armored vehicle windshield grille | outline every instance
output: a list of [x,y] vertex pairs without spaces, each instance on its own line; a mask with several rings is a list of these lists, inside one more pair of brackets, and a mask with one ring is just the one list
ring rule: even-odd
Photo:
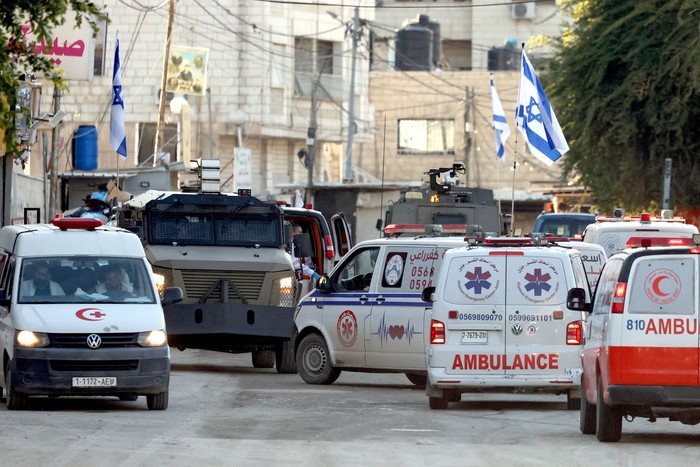
[[240,292],[247,301],[253,302],[259,299],[260,293],[265,277],[265,272],[241,271],[191,270],[181,270],[184,283],[184,292],[188,300],[201,300],[216,284],[216,288],[211,293],[208,298],[217,299],[221,296],[220,287],[220,282],[223,280],[229,281],[227,300],[241,302],[241,297],[237,294],[236,290]]

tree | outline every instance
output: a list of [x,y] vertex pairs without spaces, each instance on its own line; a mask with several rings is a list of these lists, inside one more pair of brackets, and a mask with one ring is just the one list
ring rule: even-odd
[[550,84],[548,93],[558,114],[571,149],[565,160],[564,168],[566,177],[578,172],[583,183],[592,189],[598,206],[606,211],[619,204],[630,211],[658,206],[663,195],[664,158],[671,158],[673,165],[671,200],[675,207],[700,206],[700,51],[700,11],[697,0],[564,0],[563,5],[573,19],[573,25],[563,33],[558,51],[545,76]]
[[0,136],[4,149],[0,154],[17,154],[19,146],[15,138],[15,128],[17,92],[20,85],[20,76],[28,72],[42,75],[42,79],[51,81],[54,85],[62,88],[64,84],[60,72],[47,57],[35,54],[32,50],[33,44],[24,42],[22,27],[26,19],[31,19],[35,26],[34,33],[40,42],[42,38],[50,45],[52,27],[63,24],[69,8],[73,11],[78,25],[85,21],[89,22],[94,32],[98,31],[98,19],[106,16],[104,10],[89,0],[1,0],[0,5]]

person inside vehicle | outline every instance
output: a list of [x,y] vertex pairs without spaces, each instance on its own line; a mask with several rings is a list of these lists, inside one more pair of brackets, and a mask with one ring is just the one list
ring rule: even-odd
[[25,296],[61,296],[66,294],[58,283],[51,280],[48,262],[43,261],[35,264],[34,278],[23,281],[20,288],[20,295]]
[[133,287],[123,280],[124,273],[119,266],[111,266],[106,270],[105,279],[103,283],[97,286],[96,291],[98,293],[112,297],[133,297]]
[[[302,258],[297,257],[294,253],[294,248],[292,248],[292,254],[293,266],[295,271],[299,271],[301,269],[303,276],[311,277],[313,280],[317,280],[320,276],[314,269],[312,258],[307,256]],[[292,237],[298,234],[302,233],[302,227],[298,224],[292,224]]]

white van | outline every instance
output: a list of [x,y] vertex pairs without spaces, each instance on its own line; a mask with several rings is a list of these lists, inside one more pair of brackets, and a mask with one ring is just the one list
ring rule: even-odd
[[603,247],[595,243],[584,242],[579,240],[575,240],[552,238],[548,237],[549,241],[555,243],[559,246],[577,249],[581,254],[581,258],[583,262],[588,280],[591,292],[594,292],[602,269],[607,259],[607,256]]
[[[3,370],[0,376],[0,387],[4,388],[7,406],[9,410],[24,409],[30,396],[99,396],[110,395],[126,401],[135,401],[139,395],[146,395],[148,409],[163,410],[168,406],[170,358],[162,306],[152,272],[139,238],[126,230],[103,226],[99,220],[91,218],[59,218],[48,224],[4,226],[0,231],[0,339],[3,356]],[[183,295],[179,288],[165,290],[163,303],[180,301]]]
[[698,228],[691,224],[686,224],[685,219],[681,217],[674,217],[671,210],[663,210],[660,217],[652,216],[648,213],[644,213],[639,216],[626,216],[616,209],[618,215],[610,216],[596,216],[596,222],[587,226],[582,237],[584,242],[599,244],[603,247],[608,257],[628,247],[640,246],[629,242],[642,238],[685,238],[689,241],[694,234],[698,233]]
[[[423,298],[432,302],[432,316],[425,328],[429,331],[427,358],[428,381],[426,388],[430,409],[446,409],[450,401],[458,401],[462,392],[492,390],[548,392],[567,395],[567,407],[572,410],[579,406],[584,297],[591,297],[580,251],[549,245],[544,239],[541,245],[531,238],[487,238],[483,244],[454,249],[446,253],[434,287],[424,290]],[[566,302],[569,290],[578,291],[577,305]]]
[[620,441],[623,421],[639,417],[646,418],[653,422],[662,417],[690,425],[700,424],[700,347],[698,336],[700,285],[700,245],[696,244],[684,247],[659,247],[626,249],[608,259],[601,275],[587,322],[582,361],[583,366],[580,429],[583,434],[595,434],[600,442],[615,442]]
[[425,351],[429,331],[424,326],[427,304],[420,299],[424,288],[432,285],[435,275],[445,253],[448,249],[466,245],[463,237],[412,237],[389,238],[366,241],[356,245],[333,270],[329,276],[324,275],[318,280],[317,288],[301,299],[295,314],[296,340],[296,360],[299,374],[308,384],[332,384],[343,371],[358,371],[403,372],[413,384],[424,385],[426,380]]

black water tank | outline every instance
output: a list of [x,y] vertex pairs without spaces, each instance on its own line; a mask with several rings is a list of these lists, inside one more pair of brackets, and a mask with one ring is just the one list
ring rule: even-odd
[[420,26],[427,27],[433,32],[432,41],[432,62],[435,67],[438,66],[441,59],[441,40],[440,23],[436,21],[430,20],[427,15],[419,15],[417,21]]
[[431,71],[432,67],[433,33],[431,29],[417,24],[410,24],[402,29],[398,30],[395,37],[395,69],[403,71]]

